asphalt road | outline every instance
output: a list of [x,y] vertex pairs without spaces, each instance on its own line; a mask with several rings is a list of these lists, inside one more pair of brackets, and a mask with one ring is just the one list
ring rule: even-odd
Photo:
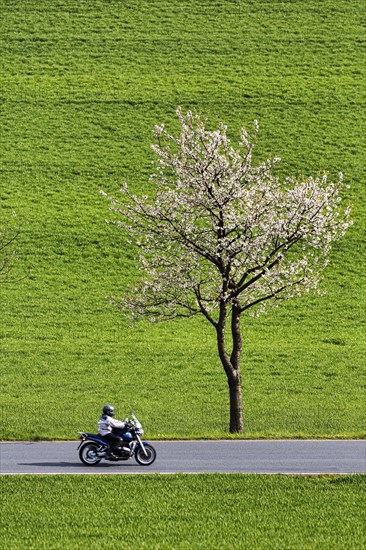
[[103,461],[98,465],[92,467],[83,465],[79,460],[77,452],[78,442],[0,442],[0,474],[124,474],[147,473],[196,473],[219,472],[307,474],[329,474],[366,473],[366,440],[283,440],[279,441],[249,440],[221,441],[158,441],[152,442],[157,451],[157,458],[154,464],[148,467],[139,466],[134,459],[124,462],[109,462]]

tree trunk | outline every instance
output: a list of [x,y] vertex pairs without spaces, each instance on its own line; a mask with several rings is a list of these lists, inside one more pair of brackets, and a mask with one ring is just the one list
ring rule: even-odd
[[230,433],[242,433],[244,430],[243,416],[242,405],[242,392],[240,376],[240,372],[234,376],[232,380],[228,380],[230,401]]
[[223,366],[227,376],[229,389],[230,407],[230,433],[242,433],[244,429],[242,406],[242,396],[240,366],[240,359],[242,348],[242,341],[240,329],[240,308],[238,304],[234,302],[232,306],[231,328],[232,340],[232,351],[230,359],[226,350],[225,337],[225,332],[227,316],[227,305],[222,303],[220,307],[220,317],[217,326],[217,338],[219,355]]

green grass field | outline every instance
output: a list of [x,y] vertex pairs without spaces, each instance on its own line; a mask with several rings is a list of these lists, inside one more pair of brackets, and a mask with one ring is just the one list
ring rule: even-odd
[[244,320],[243,378],[245,437],[365,437],[364,307],[365,303],[364,242],[365,167],[364,163],[365,127],[364,2],[360,0],[228,1],[175,0],[141,1],[0,0],[2,49],[0,199],[3,217],[15,209],[22,231],[18,244],[17,283],[0,286],[1,439],[73,438],[77,430],[94,430],[103,403],[112,402],[122,418],[132,408],[144,424],[148,437],[225,437],[228,430],[228,400],[226,380],[218,359],[211,327],[199,319],[155,326],[141,324],[132,329],[109,304],[105,296],[122,293],[130,281],[138,277],[135,255],[118,229],[105,223],[109,206],[98,193],[99,188],[116,195],[119,184],[126,179],[136,192],[148,191],[153,124],[164,122],[171,129],[176,128],[175,107],[193,108],[227,123],[234,142],[242,125],[250,127],[255,117],[260,123],[260,137],[256,153],[259,161],[276,154],[283,159],[279,173],[314,175],[325,170],[334,178],[341,169],[351,187],[344,200],[353,205],[354,226],[333,251],[332,262],[322,286],[328,296],[293,301],[263,318]]
[[2,546],[14,549],[100,548],[104,544],[123,549],[140,548],[169,549],[204,548],[241,549],[245,548],[266,549],[300,548],[304,549],[343,550],[364,548],[366,543],[365,520],[365,476],[322,477],[231,475],[117,476],[6,476],[2,476],[1,508]]

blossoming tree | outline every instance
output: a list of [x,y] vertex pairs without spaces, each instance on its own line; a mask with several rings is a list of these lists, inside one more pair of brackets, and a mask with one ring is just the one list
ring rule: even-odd
[[[342,174],[337,183],[328,182],[326,177],[301,179],[288,178],[281,182],[272,172],[278,157],[255,166],[252,161],[252,153],[258,126],[256,121],[253,140],[243,127],[241,131],[239,149],[230,144],[223,123],[214,131],[206,130],[207,122],[189,111],[185,116],[179,107],[177,114],[180,124],[180,133],[176,136],[169,134],[163,125],[154,127],[157,143],[152,147],[157,156],[157,169],[150,179],[155,189],[150,196],[138,197],[131,193],[125,183],[121,190],[122,196],[119,200],[109,197],[111,208],[122,217],[118,223],[125,228],[140,251],[140,264],[145,276],[136,288],[127,292],[122,299],[113,299],[114,305],[136,317],[147,316],[153,321],[202,314],[216,331],[218,353],[228,381],[230,401],[230,432],[244,431],[243,419],[240,360],[242,351],[241,316],[249,311],[259,315],[270,305],[317,289],[320,276],[327,263],[332,243],[343,236],[349,224],[349,208],[341,212],[339,194],[342,184]],[[226,338],[227,331],[232,337]]]

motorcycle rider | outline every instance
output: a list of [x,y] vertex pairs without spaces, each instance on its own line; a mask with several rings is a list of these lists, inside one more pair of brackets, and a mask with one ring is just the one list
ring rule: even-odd
[[121,448],[123,443],[123,439],[112,432],[114,428],[121,429],[125,428],[128,421],[127,417],[124,421],[121,421],[113,418],[114,414],[114,407],[111,405],[105,405],[102,410],[102,414],[98,422],[98,433],[102,436],[104,440],[110,444],[110,455],[112,458],[116,458],[116,455]]

